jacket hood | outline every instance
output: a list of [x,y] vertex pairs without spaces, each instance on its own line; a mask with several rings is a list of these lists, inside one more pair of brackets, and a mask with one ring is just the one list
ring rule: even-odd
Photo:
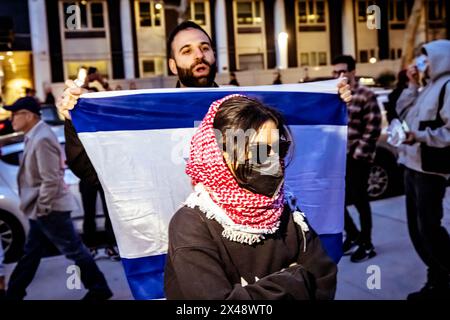
[[442,75],[446,73],[450,73],[450,40],[437,40],[428,43],[423,46],[426,50],[429,62],[429,74],[432,81],[436,80],[438,78]]

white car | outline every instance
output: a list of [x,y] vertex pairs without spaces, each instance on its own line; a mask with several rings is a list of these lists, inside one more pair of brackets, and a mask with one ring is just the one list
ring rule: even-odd
[[373,88],[369,88],[376,94],[379,107],[382,114],[382,129],[380,137],[377,142],[376,156],[374,162],[371,167],[368,184],[368,194],[371,200],[381,199],[402,194],[403,194],[403,183],[401,167],[397,164],[398,153],[396,148],[387,143],[387,131],[388,123],[386,113],[385,105],[388,101],[388,96],[392,91],[391,89]]
[[[23,252],[23,248],[29,227],[29,222],[25,215],[19,210],[19,201],[17,181],[17,176],[19,165],[23,152],[23,134],[14,134],[0,137],[0,235],[5,253],[5,262],[13,262],[18,260]],[[82,232],[83,212],[81,198],[79,191],[79,179],[74,175],[70,169],[66,168],[65,173],[65,181],[71,191],[74,195],[78,206],[77,210],[71,212],[76,231]],[[101,229],[104,225],[104,217],[100,197],[97,197],[97,226]],[[64,128],[61,126],[51,126],[57,136],[63,151],[64,149]]]

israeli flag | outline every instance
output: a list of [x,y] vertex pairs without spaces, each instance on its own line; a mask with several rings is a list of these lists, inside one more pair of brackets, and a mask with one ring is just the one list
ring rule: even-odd
[[321,82],[272,86],[136,90],[92,93],[82,95],[72,113],[73,124],[97,172],[104,190],[123,265],[131,289],[136,299],[152,299],[163,298],[163,273],[168,245],[168,225],[171,218],[192,191],[190,180],[184,171],[189,152],[190,140],[212,102],[232,93],[240,93],[259,100],[280,110],[289,124],[294,140],[294,157],[287,169],[286,183],[298,199],[298,206],[305,212],[310,223],[319,235],[327,252],[337,262],[341,255],[344,202],[347,131],[347,108],[337,95],[337,80]]

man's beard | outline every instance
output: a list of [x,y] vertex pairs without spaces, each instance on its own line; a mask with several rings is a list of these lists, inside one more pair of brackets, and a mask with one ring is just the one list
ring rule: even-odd
[[[217,67],[215,61],[212,65],[204,59],[202,59],[197,61],[188,68],[182,68],[177,66],[178,76],[181,83],[186,87],[209,87],[213,86],[214,81]],[[206,64],[209,68],[209,72],[207,76],[195,77],[193,73],[194,68],[200,64]]]

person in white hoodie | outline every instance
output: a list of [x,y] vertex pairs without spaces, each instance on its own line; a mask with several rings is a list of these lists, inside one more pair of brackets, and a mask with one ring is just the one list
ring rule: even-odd
[[[450,298],[450,238],[447,230],[442,226],[443,210],[443,201],[450,174],[450,162],[444,159],[449,159],[450,135],[450,40],[436,40],[424,45],[421,50],[421,55],[416,59],[416,63],[408,68],[409,87],[402,92],[397,102],[396,110],[401,120],[405,121],[409,128],[405,142],[399,149],[399,162],[405,166],[404,178],[408,227],[411,239],[417,253],[428,268],[427,281],[424,287],[420,291],[409,294],[408,299],[421,299]],[[431,153],[427,150],[431,147],[440,148],[441,156],[431,162],[425,161]],[[439,119],[439,124],[433,128],[424,126],[425,122]],[[420,89],[419,80],[420,76],[424,81],[425,85]]]

